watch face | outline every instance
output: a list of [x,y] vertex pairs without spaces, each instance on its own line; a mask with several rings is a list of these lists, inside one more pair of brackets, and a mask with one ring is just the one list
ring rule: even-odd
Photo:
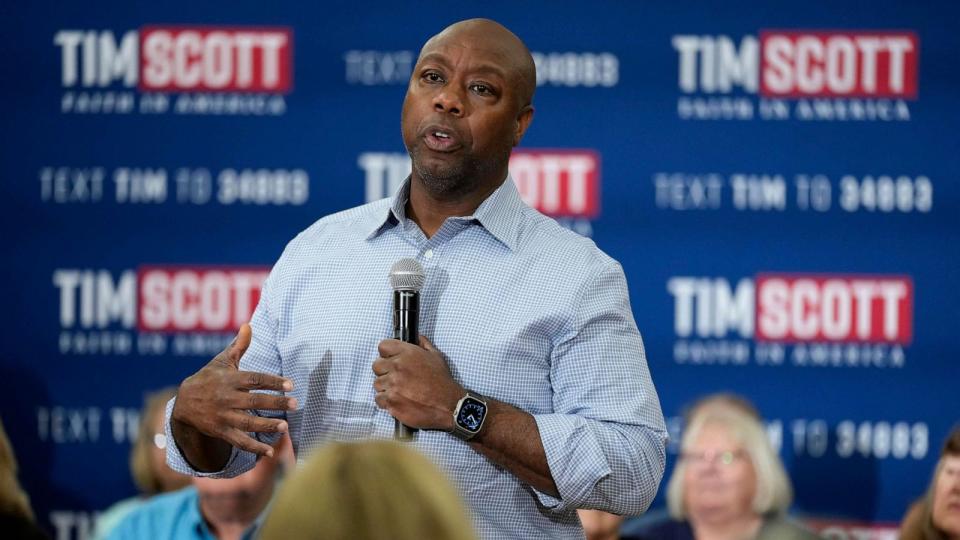
[[486,405],[475,399],[466,397],[459,411],[457,418],[457,422],[459,426],[469,431],[474,432],[479,431],[487,410]]

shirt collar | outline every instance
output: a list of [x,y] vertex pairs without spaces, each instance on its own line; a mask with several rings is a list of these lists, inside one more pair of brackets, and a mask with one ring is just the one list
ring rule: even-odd
[[[519,233],[519,221],[524,204],[512,178],[509,174],[504,182],[486,199],[482,202],[472,216],[467,216],[459,219],[473,219],[480,223],[489,233],[511,250],[515,250]],[[376,237],[390,224],[404,223],[405,215],[405,206],[409,198],[410,177],[408,177],[391,197],[389,205],[384,213],[376,215],[374,224],[366,238],[368,240]]]

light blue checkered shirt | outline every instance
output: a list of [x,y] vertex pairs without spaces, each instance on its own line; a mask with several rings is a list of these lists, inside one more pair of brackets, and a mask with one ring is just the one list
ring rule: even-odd
[[[286,414],[295,450],[300,459],[326,441],[393,437],[394,419],[375,405],[372,366],[380,340],[392,337],[392,291],[387,277],[398,258],[414,257],[425,267],[426,283],[421,293],[420,331],[447,357],[453,377],[466,388],[520,408],[534,415],[560,499],[535,490],[449,433],[420,430],[413,444],[443,469],[461,491],[482,538],[584,538],[575,508],[593,508],[630,516],[644,512],[654,497],[664,469],[666,431],[659,401],[648,370],[642,341],[633,318],[623,269],[590,240],[570,232],[523,203],[510,177],[471,216],[449,218],[429,240],[415,223],[405,217],[408,182],[392,197],[322,218],[291,241],[268,277],[252,320],[253,340],[239,368],[282,375],[293,380],[299,409]],[[225,470],[217,475],[232,476],[253,467],[254,455],[235,450]],[[168,461],[174,469],[196,475],[173,444],[168,445]]]

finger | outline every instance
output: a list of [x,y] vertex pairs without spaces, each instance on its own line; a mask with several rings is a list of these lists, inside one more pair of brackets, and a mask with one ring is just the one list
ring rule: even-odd
[[386,358],[400,354],[403,350],[404,343],[395,339],[388,339],[380,342],[378,346],[378,349],[380,356]]
[[265,455],[271,458],[274,454],[274,450],[270,445],[260,442],[246,433],[236,428],[227,427],[222,430],[220,437],[239,449],[254,453],[259,456]]
[[384,375],[390,372],[392,363],[391,359],[380,357],[374,361],[372,365],[372,369],[376,376],[380,376]]
[[229,405],[234,409],[258,410],[291,411],[296,409],[297,402],[295,398],[279,395],[245,392],[238,391],[231,397]]
[[419,337],[421,347],[428,351],[435,352],[437,350],[427,337],[421,334]]
[[249,346],[252,339],[252,331],[250,326],[248,323],[244,323],[240,328],[236,337],[228,349],[227,358],[231,364],[238,367],[240,359],[246,351]]
[[288,431],[288,425],[286,421],[279,419],[262,417],[251,414],[240,412],[233,412],[224,416],[224,422],[228,428],[237,429],[246,433],[282,433]]
[[391,403],[391,397],[389,392],[379,392],[375,394],[375,403],[379,409],[389,410]]
[[293,382],[289,379],[270,374],[253,371],[240,371],[233,375],[236,388],[250,390],[271,390],[281,392],[288,392],[293,390]]
[[390,375],[383,375],[375,378],[373,384],[374,390],[378,392],[383,392],[387,390],[389,386],[390,382]]

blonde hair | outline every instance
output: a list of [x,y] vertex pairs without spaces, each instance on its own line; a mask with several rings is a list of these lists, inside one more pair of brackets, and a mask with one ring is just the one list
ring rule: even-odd
[[131,450],[130,461],[130,470],[135,483],[142,494],[153,495],[162,492],[164,487],[159,478],[157,478],[151,465],[151,450],[154,444],[155,429],[152,421],[165,407],[168,401],[176,395],[176,388],[168,387],[145,395],[144,408],[141,413],[137,438]]
[[[792,487],[781,461],[771,446],[763,427],[757,417],[746,409],[728,406],[714,407],[701,405],[691,419],[684,433],[681,444],[681,452],[689,448],[706,425],[715,425],[723,427],[729,435],[742,445],[755,471],[756,483],[755,495],[751,505],[753,510],[757,515],[785,513],[792,501]],[[667,501],[670,515],[676,519],[686,519],[683,479],[687,465],[681,458],[674,468],[667,489]]]
[[714,410],[731,410],[740,411],[757,420],[761,420],[759,412],[753,404],[745,398],[737,394],[730,392],[717,392],[719,393],[710,394],[701,398],[696,401],[684,411],[684,419],[687,423],[707,409]]
[[348,539],[365,540],[417,540],[427,538],[436,540],[475,539],[472,522],[453,486],[428,459],[408,447],[388,440],[350,443],[332,443],[317,451],[306,464],[286,480],[273,504],[260,533],[261,539],[316,538],[334,540]]
[[0,513],[16,515],[33,522],[34,518],[27,495],[23,490],[17,478],[18,467],[12,446],[7,436],[1,419],[0,422]]

